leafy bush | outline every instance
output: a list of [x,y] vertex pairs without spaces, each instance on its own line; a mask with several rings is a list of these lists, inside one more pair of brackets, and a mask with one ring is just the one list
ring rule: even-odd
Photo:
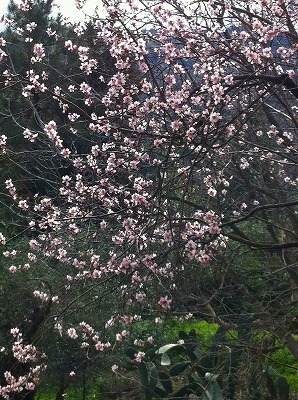
[[[290,393],[290,382],[279,367],[275,369],[267,363],[267,359],[261,356],[251,360],[250,350],[239,345],[238,338],[238,332],[231,332],[227,333],[223,327],[203,321],[197,323],[193,321],[184,323],[189,327],[195,325],[198,329],[198,335],[193,328],[187,333],[185,329],[178,332],[178,340],[160,347],[156,346],[149,348],[145,345],[141,348],[133,344],[128,345],[125,352],[129,369],[137,368],[141,388],[147,400],[158,398],[172,399],[177,398],[187,398],[191,395],[198,399],[207,400],[218,400],[226,398],[233,400],[243,396],[243,387],[247,392],[243,399],[252,396],[262,396],[267,393],[274,400],[288,400]],[[172,321],[166,324],[165,333],[171,324],[172,328],[170,338],[182,324],[183,327],[183,322]]]

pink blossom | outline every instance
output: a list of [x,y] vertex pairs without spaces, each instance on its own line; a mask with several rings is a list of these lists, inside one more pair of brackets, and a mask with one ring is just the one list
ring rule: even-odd
[[31,142],[35,142],[35,140],[38,136],[38,133],[37,132],[33,132],[28,129],[25,129],[23,132],[23,136],[28,140]]
[[209,120],[210,118],[210,120],[213,124],[217,123],[221,118],[222,120],[222,116],[218,113],[216,112],[212,112],[210,115]]
[[139,347],[144,345],[144,340],[140,339],[135,339],[134,341],[134,345]]
[[26,200],[20,200],[18,204],[19,207],[23,210],[28,210],[29,208],[29,206]]
[[208,193],[209,196],[214,197],[215,197],[217,193],[216,189],[212,188],[209,188],[207,193]]
[[40,299],[43,302],[45,302],[49,300],[49,295],[45,292],[37,290],[36,289],[33,293],[33,296]]
[[159,305],[164,309],[170,309],[170,305],[172,301],[171,299],[168,299],[168,296],[164,296],[166,297],[161,297],[159,301],[158,302]]
[[15,273],[19,270],[18,269],[15,265],[13,265],[9,267],[9,272],[14,273]]
[[[79,57],[81,61],[84,61],[88,59],[89,49],[88,47],[80,46],[78,49],[78,51]],[[70,45],[68,42],[67,44],[68,48]]]
[[78,9],[79,9],[83,8],[84,4],[85,4],[86,0],[75,0],[75,4]]
[[105,344],[99,341],[95,344],[95,349],[99,351],[104,351],[105,347]]
[[147,338],[147,342],[151,344],[153,344],[154,340],[155,339],[151,336]]
[[5,135],[1,135],[0,138],[0,150],[4,155],[6,152],[6,146],[7,136]]
[[119,366],[115,364],[111,367],[112,372],[116,372],[118,370]]
[[40,44],[35,44],[34,47],[33,52],[35,56],[35,60],[37,61],[41,61],[45,56],[45,53],[43,44],[39,43]]
[[6,244],[6,240],[5,236],[1,233],[0,234],[0,243],[1,245],[5,245]]
[[116,341],[117,341],[121,342],[123,339],[123,337],[121,333],[117,333],[116,336]]
[[77,339],[78,337],[78,335],[75,328],[69,328],[67,331],[68,336],[72,339]]
[[135,361],[137,362],[141,362],[143,361],[145,357],[145,353],[143,352],[139,352],[135,354]]
[[71,40],[67,40],[66,42],[65,40],[65,47],[69,50],[73,50],[73,44]]
[[80,115],[76,113],[69,113],[68,115],[68,119],[72,122],[74,122],[81,117],[80,116]]
[[136,295],[136,297],[137,301],[142,302],[146,299],[146,294],[142,292],[138,292]]
[[4,52],[1,48],[0,51],[0,61],[3,61],[7,56],[6,52]]

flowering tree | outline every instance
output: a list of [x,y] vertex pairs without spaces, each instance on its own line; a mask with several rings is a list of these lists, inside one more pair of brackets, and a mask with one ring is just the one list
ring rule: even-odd
[[[297,4],[292,0],[224,1],[151,1],[102,1],[106,17],[95,16],[70,29],[66,35],[48,28],[47,35],[64,46],[63,71],[51,55],[52,49],[33,36],[39,22],[33,20],[20,32],[15,21],[6,21],[11,30],[22,35],[26,51],[26,69],[17,70],[12,43],[0,37],[3,99],[16,94],[16,103],[1,115],[3,119],[9,117],[23,139],[26,153],[38,154],[33,175],[42,181],[44,170],[37,166],[47,160],[52,176],[46,175],[50,186],[45,192],[22,189],[7,175],[5,186],[14,207],[26,222],[25,236],[28,240],[27,260],[17,265],[13,248],[4,252],[11,260],[10,272],[20,274],[25,269],[34,269],[41,278],[33,294],[43,304],[51,305],[46,323],[63,335],[82,341],[82,346],[103,351],[111,346],[107,333],[112,326],[117,328],[115,341],[122,341],[127,333],[125,326],[141,319],[144,309],[159,318],[165,312],[188,313],[190,301],[193,309],[228,326],[237,325],[239,315],[226,301],[227,293],[240,294],[249,305],[241,307],[240,314],[248,313],[256,323],[279,336],[298,361],[298,344],[291,333],[298,280],[296,269],[297,227],[297,95],[296,74],[298,37],[296,20]],[[2,132],[0,145],[4,158],[21,166],[24,161],[8,132]],[[102,325],[76,318],[75,310],[88,305],[100,310]],[[19,7],[28,19],[35,2],[31,0],[22,0]],[[50,268],[59,278],[54,285],[46,285],[44,277]],[[254,255],[253,263],[248,270],[241,261],[246,253]],[[19,388],[7,381],[2,390],[2,395]],[[25,120],[28,110],[34,117],[34,124]],[[1,241],[4,246],[9,240],[3,231]],[[67,70],[69,58],[77,62]],[[206,289],[206,284],[213,281],[212,289]],[[34,169],[26,168],[27,177]],[[78,9],[84,5],[76,1]]]

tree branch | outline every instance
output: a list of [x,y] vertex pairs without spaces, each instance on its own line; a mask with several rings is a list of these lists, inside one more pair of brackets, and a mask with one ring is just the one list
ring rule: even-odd
[[247,74],[245,75],[241,75],[233,76],[234,81],[250,81],[257,80],[271,83],[283,86],[289,90],[294,96],[297,100],[298,98],[298,87],[294,82],[287,74],[283,74],[279,76],[263,75],[257,75]]

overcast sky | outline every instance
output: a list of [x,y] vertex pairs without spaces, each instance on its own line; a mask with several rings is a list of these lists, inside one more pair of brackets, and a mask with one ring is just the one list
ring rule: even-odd
[[[82,15],[80,11],[77,10],[74,4],[74,0],[56,0],[56,2],[60,7],[61,13],[66,16],[68,16],[74,21],[78,21],[82,19]],[[101,0],[87,0],[85,5],[84,7],[84,11],[88,14],[92,14],[94,10],[97,5],[100,6]],[[5,14],[9,0],[0,0],[0,19],[3,14]]]

